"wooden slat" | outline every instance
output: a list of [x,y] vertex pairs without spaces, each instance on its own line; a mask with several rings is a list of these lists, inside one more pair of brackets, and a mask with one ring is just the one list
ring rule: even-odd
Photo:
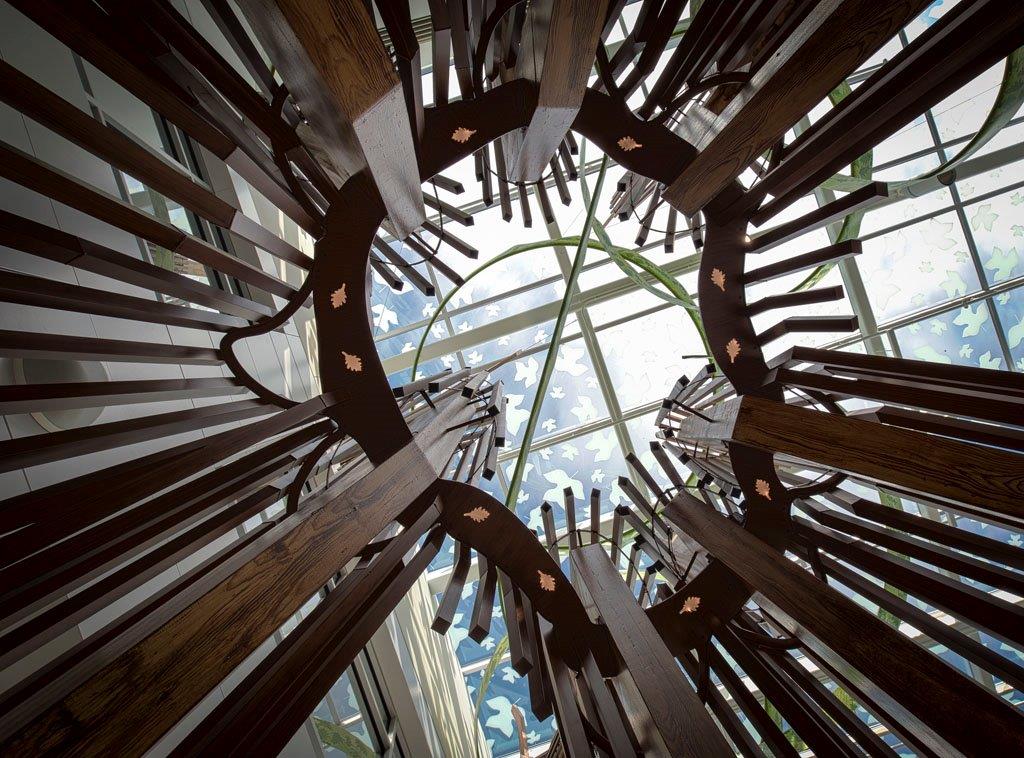
[[342,180],[367,167],[374,180],[398,237],[404,238],[418,227],[425,216],[413,133],[405,103],[403,89],[366,4],[358,0],[244,0],[239,5],[283,77],[299,107],[318,135]]
[[1005,514],[1018,519],[1024,518],[1024,480],[1021,456],[1005,451],[966,444],[957,441],[866,421],[811,410],[751,396],[745,396],[720,404],[708,412],[716,423],[709,424],[693,416],[684,422],[679,436],[694,439],[728,439],[777,453],[786,454],[883,483],[888,483],[941,501],[972,506],[978,510]]
[[862,247],[859,240],[853,239],[840,242],[833,245],[789,258],[748,271],[743,274],[743,281],[748,284],[766,281],[827,263],[832,263],[860,254]]
[[731,755],[731,750],[647,616],[637,604],[601,546],[589,544],[570,554],[573,567],[587,587],[624,665],[621,675],[632,679],[650,715],[648,726],[660,735],[668,755],[679,756]]
[[56,697],[49,692],[41,702],[25,704],[0,727],[4,752],[35,752],[42,746],[63,751],[121,752],[121,745],[144,751],[199,702],[375,536],[426,491],[452,453],[460,435],[442,430],[471,416],[471,407],[453,400],[395,456],[349,484],[339,495],[326,497],[292,515],[189,589],[186,600],[162,607],[147,619],[145,628],[126,643],[104,651],[102,668],[89,678],[75,682]]
[[0,243],[29,254],[163,293],[182,300],[205,306],[243,319],[256,320],[263,316],[273,316],[274,310],[263,304],[208,285],[126,254],[36,222],[0,210]]
[[156,439],[195,430],[243,420],[275,412],[276,408],[261,401],[244,400],[235,402],[193,408],[43,434],[0,441],[0,471],[7,471]]
[[686,215],[693,215],[750,165],[794,124],[907,23],[927,6],[927,0],[896,0],[880,5],[872,0],[826,0],[819,3],[775,53],[745,84],[717,118],[702,131],[695,144],[699,154],[664,192],[666,200]]
[[843,333],[855,331],[858,327],[858,316],[830,316],[826,317],[804,316],[792,316],[781,321],[764,331],[757,334],[758,343],[763,346],[788,334],[797,333],[826,333],[839,332]]
[[775,551],[734,522],[711,510],[678,498],[667,508],[670,519],[681,529],[691,535],[751,587],[762,594],[800,625],[786,630],[813,649],[827,648],[835,651],[854,669],[849,673],[875,693],[888,712],[911,730],[937,754],[948,755],[950,745],[966,754],[1008,755],[1018,753],[1024,746],[1021,716],[1007,703],[965,677],[952,673],[945,663]]
[[506,154],[512,181],[536,181],[541,177],[573,122],[580,107],[595,60],[595,50],[602,29],[609,0],[553,0],[550,5],[536,4],[528,10],[523,43],[524,50],[519,60],[518,72],[540,83],[538,103],[516,152]]
[[480,579],[474,601],[469,628],[468,636],[476,642],[481,643],[489,633],[492,616],[497,578],[497,570],[494,564],[483,555],[478,552],[477,557]]
[[[810,212],[791,221],[783,223],[753,236],[747,252],[760,253],[798,237],[810,230],[820,228],[858,211],[878,205],[881,200],[889,197],[889,189],[887,183],[875,181],[821,206]],[[755,225],[759,225],[773,215],[770,207],[753,215],[750,221]]]
[[113,405],[155,402],[239,394],[247,392],[234,378],[215,378],[90,382],[68,382],[41,384],[11,385],[0,387],[0,413],[25,413],[39,411],[82,408]]
[[55,334],[33,333],[0,330],[0,356],[12,358],[19,357],[33,359],[95,361],[164,364],[205,365],[219,365],[221,361],[218,351],[210,348],[59,335]]
[[841,285],[830,287],[822,287],[768,296],[755,301],[748,306],[747,313],[752,316],[766,311],[840,300],[844,297],[844,291]]
[[311,234],[317,233],[318,220],[312,217],[295,198],[266,152],[252,152],[252,144],[240,145],[226,133],[224,124],[215,124],[196,102],[196,98],[158,69],[151,59],[140,53],[94,3],[62,3],[55,0],[14,0],[15,7],[107,75],[176,124],[236,171],[266,197]]
[[800,516],[794,516],[795,532],[805,544],[815,546],[873,575],[883,577],[891,584],[930,604],[1010,645],[1019,646],[1024,642],[1024,609],[985,591],[905,558],[888,550],[881,550],[860,539],[855,539],[832,529],[818,525]]
[[954,8],[930,25],[902,51],[891,59],[820,120],[803,133],[787,148],[784,161],[766,175],[756,190],[759,197],[769,194],[774,196],[758,216],[766,218],[786,207],[929,108],[953,93],[1020,46],[1024,25],[1024,6],[1018,3],[1007,4],[998,0],[977,0]]
[[0,145],[0,175],[15,182],[165,248],[281,297],[287,298],[296,290],[291,285],[228,253],[223,251],[167,222],[161,220],[40,161],[32,156],[4,143]]
[[247,326],[246,322],[236,317],[190,307],[116,293],[105,290],[84,287],[44,278],[0,271],[0,301],[87,314],[93,314],[149,323],[156,323],[220,331]]
[[[436,508],[430,506],[418,520],[394,539],[381,555],[366,567],[354,569],[265,659],[199,724],[174,752],[177,756],[245,755],[249,745],[258,745],[270,755],[280,752],[327,693],[437,553],[445,534],[438,526],[426,531],[431,519],[436,519]],[[409,551],[426,532],[424,544],[404,566],[401,555]]]
[[312,268],[312,258],[245,216],[240,210],[191,179],[186,173],[155,153],[119,132],[104,125],[4,62],[0,62],[0,98],[26,115],[88,150],[98,157],[138,179],[151,188],[195,212],[212,223],[234,232],[244,239],[285,260],[308,270]]

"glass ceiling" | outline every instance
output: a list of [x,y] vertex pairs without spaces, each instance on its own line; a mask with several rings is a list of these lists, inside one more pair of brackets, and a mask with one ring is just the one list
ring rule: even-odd
[[[812,334],[780,339],[767,347],[768,359],[795,343],[1024,372],[1024,148],[1024,112],[969,161],[969,177],[920,197],[911,197],[866,213],[861,226],[862,254],[831,269],[820,284],[843,284],[847,298],[800,311],[817,315],[857,314],[862,329],[854,334]],[[562,490],[570,486],[579,500],[601,487],[605,514],[624,497],[615,482],[620,475],[633,476],[624,459],[634,451],[652,472],[660,472],[648,450],[655,409],[680,374],[692,375],[708,361],[698,333],[688,313],[636,286],[602,251],[590,250],[579,283],[580,294],[563,336],[515,510],[531,528],[541,529],[539,505],[551,501],[559,528],[564,528]],[[503,261],[467,283],[449,303],[427,337],[421,374],[478,365],[524,351],[492,375],[506,385],[510,445],[501,452],[496,478],[480,484],[500,500],[504,500],[575,249],[544,248]],[[872,179],[893,182],[919,177],[957,152],[980,127],[998,91],[1003,67],[1000,63],[872,150]],[[442,258],[463,276],[513,245],[579,234],[586,209],[578,181],[568,183],[573,203],[563,207],[554,188],[549,191],[556,221],[545,226],[536,195],[530,198],[534,227],[525,229],[515,197],[513,222],[503,222],[497,202],[488,209],[481,204],[471,158],[443,172],[466,186],[468,201],[439,189],[440,198],[473,214],[474,226],[464,227],[445,219],[445,227],[481,251],[475,262],[445,247]],[[372,307],[378,349],[394,386],[408,381],[414,352],[429,318],[453,285],[424,267],[439,294],[429,298],[409,286],[397,293],[374,273]],[[526,714],[528,743],[537,747],[551,738],[552,719],[538,724],[529,711],[526,682],[505,661],[495,670],[479,719],[496,757],[519,751],[510,707],[517,703]],[[473,700],[484,668],[504,630],[497,606],[490,636],[479,646],[466,636],[475,584],[467,584],[456,621],[449,633]],[[673,273],[688,292],[695,293],[699,255],[680,215],[673,253],[664,252],[665,209],[655,216],[644,254]],[[880,51],[849,82],[853,88],[953,5],[939,0]],[[633,249],[639,220],[610,218],[608,203],[624,170],[610,163],[598,214],[614,244]],[[759,257],[761,264],[829,244],[839,229],[820,228]],[[836,197],[820,189],[773,220],[780,224]],[[450,540],[432,566],[432,589],[439,593],[453,558]],[[787,291],[799,283],[805,273],[763,283],[753,297]],[[601,153],[588,144],[586,172],[592,185]],[[754,319],[758,331],[790,314],[775,312]],[[813,110],[797,132],[825,114],[832,105],[826,101]],[[626,25],[638,9],[635,4],[626,7]],[[422,92],[429,98],[429,74]]]

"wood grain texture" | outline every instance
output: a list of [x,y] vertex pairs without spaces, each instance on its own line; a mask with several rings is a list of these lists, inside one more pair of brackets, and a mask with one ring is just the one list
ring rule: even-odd
[[527,27],[532,32],[524,38],[524,45],[532,45],[534,50],[544,49],[542,57],[525,50],[521,55],[522,67],[538,67],[532,73],[540,82],[537,106],[517,151],[507,156],[511,181],[536,181],[541,177],[573,122],[582,104],[589,76],[595,60],[595,50],[606,15],[608,0],[553,0],[532,5],[528,12]]
[[420,497],[429,497],[437,472],[454,449],[458,437],[442,430],[469,417],[472,410],[461,401],[453,401],[395,456],[350,483],[339,495],[320,498],[307,508],[284,519],[277,526],[197,584],[185,597],[161,608],[148,619],[150,634],[112,657],[94,675],[33,716],[28,723],[4,724],[3,751],[37,753],[52,750],[75,752],[80,755],[141,754],[240,663],[363,546]]
[[404,238],[419,226],[425,216],[414,139],[402,87],[366,4],[358,0],[245,0],[239,5],[280,71],[287,85],[321,142],[342,181],[368,167],[398,236]]
[[869,681],[885,700],[885,707],[939,755],[949,755],[951,749],[970,755],[1015,755],[1024,750],[1024,732],[1021,728],[1022,718],[1010,705],[967,678],[953,673],[945,663],[783,556],[736,524],[708,508],[683,504],[678,498],[668,506],[674,520],[749,586],[758,591],[798,624],[788,631],[810,645],[828,647],[851,665],[861,681]]
[[740,90],[719,116],[701,133],[697,142],[698,156],[664,192],[665,200],[685,214],[693,216],[817,103],[928,4],[926,0],[901,0],[880,4],[872,0],[825,0],[818,4],[794,32]]
[[636,601],[600,545],[588,545],[571,552],[572,566],[587,588],[604,623],[608,628],[623,665],[622,673],[632,679],[650,715],[650,728],[658,731],[670,756],[720,756],[733,754],[728,744],[683,674],[658,632]]
[[1008,451],[971,445],[945,438],[859,419],[824,413],[751,396],[723,403],[711,410],[714,424],[692,416],[685,423],[681,436],[693,438],[726,439],[813,462],[954,504],[959,503],[1024,519],[1024,457]]

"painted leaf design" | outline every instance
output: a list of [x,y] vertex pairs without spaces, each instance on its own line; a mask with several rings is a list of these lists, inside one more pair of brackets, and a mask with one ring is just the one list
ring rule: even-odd
[[478,506],[464,514],[467,517],[477,523],[481,523],[487,519],[490,515],[488,510],[482,506]]
[[552,592],[555,590],[555,579],[551,576],[540,570],[538,570],[540,587],[545,591]]
[[724,292],[725,290],[725,274],[719,268],[714,268],[711,273],[712,282]]
[[342,351],[342,355],[344,359],[345,367],[349,370],[355,372],[362,372],[362,362],[360,357],[356,355],[352,355]]
[[617,145],[623,150],[627,152],[643,147],[643,145],[630,136],[626,136],[618,140]]
[[330,301],[333,308],[337,309],[347,302],[346,284],[343,283],[340,288],[334,291],[331,295]]
[[771,500],[770,493],[770,487],[769,483],[762,479],[757,479],[755,482],[755,490],[759,495],[767,500]]
[[473,134],[475,134],[476,130],[471,130],[465,127],[460,126],[453,131],[451,138],[454,141],[461,143],[467,142]]
[[696,596],[688,596],[681,607],[680,613],[691,613],[696,611],[700,604],[700,597]]
[[730,363],[735,363],[736,357],[740,354],[741,350],[740,344],[737,339],[733,338],[726,344],[726,351],[730,359]]

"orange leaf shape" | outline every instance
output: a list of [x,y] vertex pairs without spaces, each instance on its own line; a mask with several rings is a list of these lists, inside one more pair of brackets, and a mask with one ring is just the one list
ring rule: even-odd
[[757,479],[755,483],[755,490],[759,495],[767,500],[771,500],[770,493],[770,487],[769,483],[762,479]]
[[362,372],[362,360],[356,355],[352,355],[342,351],[342,355],[344,359],[345,367],[349,370],[355,372]]
[[700,604],[700,597],[694,596],[688,596],[681,607],[680,613],[691,613],[696,611]]
[[460,126],[453,131],[451,138],[452,140],[461,143],[467,142],[473,134],[475,134],[476,130],[471,130],[465,127]]
[[334,291],[331,295],[330,301],[333,308],[337,309],[346,303],[347,301],[346,287],[347,285],[343,283],[340,288]]
[[490,515],[488,510],[481,506],[479,506],[463,514],[477,523],[481,523],[487,519]]
[[555,591],[555,579],[551,576],[542,571],[538,570],[540,587],[544,590],[550,592]]
[[714,268],[711,273],[712,282],[724,292],[725,290],[725,274],[719,268]]
[[735,363],[736,357],[740,354],[741,350],[740,344],[737,339],[733,338],[726,344],[726,351],[730,359],[730,363]]
[[623,150],[627,152],[643,147],[643,145],[630,136],[626,136],[617,141],[618,146]]

